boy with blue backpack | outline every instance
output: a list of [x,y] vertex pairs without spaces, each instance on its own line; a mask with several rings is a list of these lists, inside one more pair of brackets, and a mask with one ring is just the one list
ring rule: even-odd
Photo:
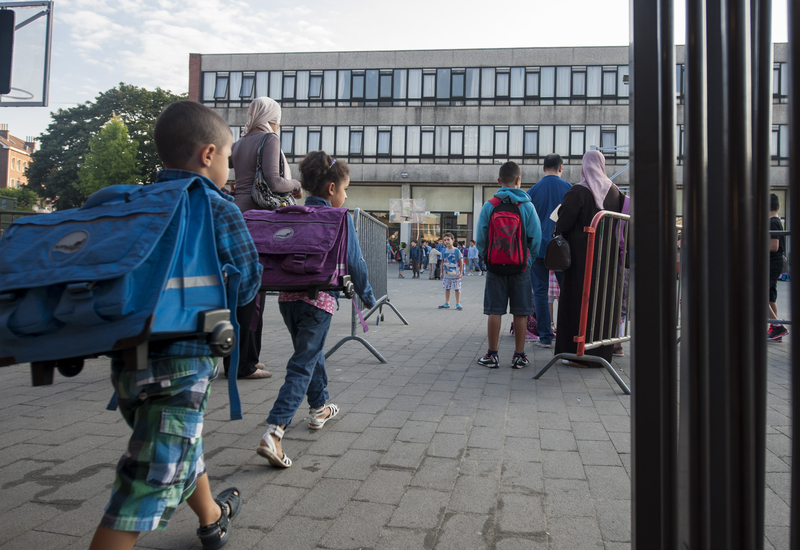
[[[126,369],[122,359],[111,359],[112,383],[117,393],[120,412],[133,431],[128,447],[119,462],[110,500],[90,546],[91,550],[133,548],[140,531],[164,529],[177,506],[185,500],[199,518],[198,533],[203,549],[219,549],[230,539],[230,523],[240,510],[242,499],[237,488],[228,488],[213,499],[203,457],[203,419],[212,381],[218,374],[218,364],[207,345],[196,340],[158,346],[151,345],[146,368],[139,370]],[[232,138],[228,125],[220,116],[201,104],[181,100],[166,107],[155,123],[154,139],[158,155],[165,167],[158,175],[156,183],[192,178],[205,187],[213,215],[215,242],[219,263],[233,265],[241,274],[237,303],[246,304],[254,299],[261,282],[261,269],[255,247],[240,212],[231,198],[220,191],[227,180]]]
[[521,170],[515,162],[509,161],[502,165],[499,171],[498,183],[503,187],[481,208],[477,231],[477,246],[480,257],[485,259],[487,267],[484,298],[484,314],[489,316],[488,325],[488,340],[489,348],[485,356],[478,360],[478,364],[491,368],[499,368],[498,351],[502,317],[510,306],[510,313],[514,316],[515,340],[515,351],[511,364],[512,368],[519,369],[529,366],[529,362],[524,351],[527,316],[533,313],[530,267],[533,258],[537,258],[541,237],[541,226],[536,212],[527,193],[521,190]]

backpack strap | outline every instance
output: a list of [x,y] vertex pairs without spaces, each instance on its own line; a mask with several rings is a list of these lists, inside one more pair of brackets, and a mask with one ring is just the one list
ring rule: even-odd
[[499,198],[495,196],[494,196],[488,201],[495,207],[502,203],[502,199]]
[[230,416],[231,420],[239,420],[243,418],[242,411],[237,382],[238,364],[239,366],[240,333],[241,329],[236,316],[236,311],[238,304],[238,292],[240,280],[240,273],[238,269],[230,264],[225,264],[221,270],[226,277],[227,281],[226,289],[227,295],[227,304],[230,311],[230,321],[233,326],[236,340],[236,344],[231,354],[228,381],[228,388],[230,408]]

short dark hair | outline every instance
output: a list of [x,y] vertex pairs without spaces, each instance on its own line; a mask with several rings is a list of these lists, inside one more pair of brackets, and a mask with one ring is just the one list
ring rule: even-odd
[[153,136],[157,153],[163,164],[168,167],[179,167],[188,163],[199,147],[213,144],[219,148],[226,144],[227,140],[232,140],[232,136],[229,126],[221,116],[209,108],[199,103],[187,100],[183,100],[168,105],[161,113],[157,119],[153,130]]
[[349,177],[349,167],[346,161],[335,159],[323,151],[312,151],[308,153],[299,166],[302,188],[314,195],[318,195],[324,188],[328,184],[332,182],[338,187],[345,178]]
[[518,164],[512,161],[506,161],[500,168],[498,177],[501,183],[507,186],[514,184],[516,178],[521,177],[521,170]]
[[445,237],[450,237],[454,242],[455,240],[454,233],[448,232],[443,235],[443,239]]
[[551,153],[546,156],[543,163],[543,170],[556,170],[563,165],[563,159],[559,154],[555,153]]
[[780,202],[779,197],[775,194],[774,193],[770,195],[770,209],[771,211],[775,211],[779,210],[780,206]]

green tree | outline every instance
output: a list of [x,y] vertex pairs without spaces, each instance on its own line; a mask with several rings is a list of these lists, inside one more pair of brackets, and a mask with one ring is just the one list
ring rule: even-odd
[[89,143],[89,151],[85,156],[84,163],[80,167],[78,172],[79,182],[75,184],[83,196],[88,196],[106,186],[120,184],[135,184],[141,182],[136,157],[139,143],[129,140],[127,126],[115,115],[110,119],[99,133],[92,137]]
[[153,183],[160,165],[152,138],[152,130],[157,117],[166,105],[185,98],[185,95],[177,95],[159,88],[152,91],[122,83],[118,86],[99,94],[94,102],[89,102],[67,109],[60,109],[51,114],[52,121],[47,130],[39,139],[40,149],[33,154],[27,173],[29,187],[42,197],[52,199],[59,210],[82,205],[86,197],[75,184],[79,182],[78,172],[88,151],[91,138],[97,134],[114,113],[126,124],[130,138],[138,143],[136,158],[138,169],[138,182]]
[[26,186],[24,186],[17,188],[0,188],[0,195],[17,199],[16,210],[21,211],[32,211],[34,206],[38,203],[39,198],[36,193]]

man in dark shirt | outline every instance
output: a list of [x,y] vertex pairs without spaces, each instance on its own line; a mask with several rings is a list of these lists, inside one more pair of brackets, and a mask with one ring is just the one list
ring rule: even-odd
[[[769,298],[770,319],[778,319],[777,302],[777,282],[784,268],[785,260],[785,237],[782,235],[771,235],[770,242],[770,275]],[[770,231],[783,231],[783,227],[778,212],[780,206],[779,197],[775,194],[771,194],[770,205]],[[788,335],[789,331],[783,324],[771,324],[768,335],[769,341],[782,342],[782,337]]]

